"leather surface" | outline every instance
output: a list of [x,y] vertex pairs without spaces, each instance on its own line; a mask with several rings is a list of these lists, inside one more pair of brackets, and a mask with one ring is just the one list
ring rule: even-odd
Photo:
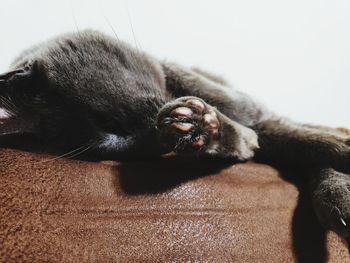
[[315,220],[308,202],[298,197],[298,190],[294,185],[282,179],[276,170],[266,165],[252,163],[220,166],[206,161],[192,161],[164,160],[128,163],[104,162],[99,163],[60,159],[51,156],[12,150],[0,150],[0,257],[2,262],[296,262],[324,262],[327,258],[326,247],[329,251],[329,262],[350,262],[347,249],[339,238],[332,234],[327,237]]

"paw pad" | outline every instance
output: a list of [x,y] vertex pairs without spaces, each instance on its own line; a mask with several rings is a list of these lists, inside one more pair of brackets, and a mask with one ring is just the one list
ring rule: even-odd
[[196,109],[198,113],[199,112],[200,113],[204,111],[206,107],[204,104],[204,103],[197,99],[188,99],[190,100],[186,101],[186,105],[189,107]]
[[170,115],[174,117],[192,117],[190,116],[194,113],[193,112],[190,108],[186,107],[178,107],[180,108],[175,108],[171,113]]
[[213,138],[218,136],[220,124],[215,109],[200,99],[192,98],[180,98],[171,103],[169,107],[166,105],[163,109],[163,111],[168,111],[162,113],[162,119],[157,121],[163,124],[157,126],[164,128],[161,130],[167,135],[162,137],[169,141],[169,145],[171,145],[175,151],[197,151],[205,147]]
[[172,127],[180,131],[184,132],[188,132],[194,128],[194,125],[190,123],[176,122],[175,122],[171,124]]

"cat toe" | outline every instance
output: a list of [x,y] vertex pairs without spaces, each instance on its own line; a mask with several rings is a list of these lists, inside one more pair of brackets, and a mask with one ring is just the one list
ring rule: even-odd
[[178,107],[171,111],[170,115],[174,117],[191,117],[193,113],[193,112],[190,108],[186,107]]
[[193,128],[194,130],[194,125],[190,123],[182,122],[175,122],[171,124],[171,128],[172,127],[177,130],[181,132],[190,132]]
[[200,113],[204,111],[206,107],[204,103],[205,102],[203,102],[198,99],[190,99],[186,101],[186,105],[197,110],[198,113]]
[[213,111],[210,112],[204,115],[204,126],[206,131],[212,135],[214,135],[218,134],[218,132],[220,125],[219,120],[218,120],[215,112]]

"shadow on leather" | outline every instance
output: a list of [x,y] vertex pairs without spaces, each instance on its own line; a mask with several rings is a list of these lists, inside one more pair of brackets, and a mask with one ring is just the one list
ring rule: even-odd
[[321,226],[317,219],[312,207],[311,202],[307,194],[303,190],[299,189],[299,194],[298,203],[293,215],[292,223],[293,243],[293,247],[296,258],[298,263],[321,262],[327,262],[328,258],[327,245],[327,233],[325,229]]
[[130,194],[159,193],[173,188],[182,183],[191,180],[201,177],[218,173],[223,169],[232,165],[232,161],[220,160],[214,158],[174,157],[169,158],[161,158],[157,160],[153,160],[132,162],[125,162],[118,166],[115,171],[119,178],[122,187],[124,191]]
[[322,227],[317,218],[312,206],[308,184],[308,180],[313,176],[317,176],[314,171],[308,170],[307,168],[299,167],[295,169],[279,167],[281,178],[293,184],[297,187],[299,194],[297,205],[294,211],[292,221],[292,241],[293,249],[297,262],[300,263],[319,262],[320,263],[327,262],[328,258],[327,245],[327,231]]

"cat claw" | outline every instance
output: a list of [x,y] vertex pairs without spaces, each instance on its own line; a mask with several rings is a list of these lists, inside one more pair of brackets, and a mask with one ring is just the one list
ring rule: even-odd
[[313,188],[311,196],[314,209],[317,216],[322,225],[327,229],[333,231],[346,240],[349,248],[350,248],[350,181],[350,175],[338,172],[331,168],[322,170],[319,178],[313,182]]

